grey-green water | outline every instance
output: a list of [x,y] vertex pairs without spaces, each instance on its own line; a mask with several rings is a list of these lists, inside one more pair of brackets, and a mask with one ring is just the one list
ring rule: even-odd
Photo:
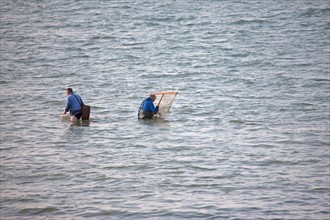
[[[328,0],[231,1],[225,0],[149,1],[145,0],[133,1],[46,1],[0,0],[1,85],[1,143],[0,154],[1,176],[1,219],[261,219],[329,219],[329,168],[330,48],[330,4]],[[165,120],[141,122],[137,120],[137,108],[150,91],[180,91]],[[72,87],[92,108],[90,126],[71,126],[59,120],[65,106],[65,87]]]

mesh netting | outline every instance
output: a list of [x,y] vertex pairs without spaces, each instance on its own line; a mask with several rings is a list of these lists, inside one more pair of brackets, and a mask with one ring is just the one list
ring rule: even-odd
[[164,118],[169,111],[174,100],[174,99],[178,93],[179,92],[153,92],[155,93],[151,93],[156,95],[156,99],[154,102],[155,106],[159,104],[159,110],[155,116],[160,118]]

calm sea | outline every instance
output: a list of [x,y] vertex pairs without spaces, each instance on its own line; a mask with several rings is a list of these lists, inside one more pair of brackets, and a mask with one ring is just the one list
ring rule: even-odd
[[[77,0],[32,1],[18,0],[0,0],[0,38],[1,138],[0,157],[1,173],[0,180],[1,194],[0,219],[242,219],[330,219],[330,2],[326,0],[259,0],[251,1],[229,0],[139,0],[135,1]],[[164,120],[137,121],[137,108],[151,91],[179,91],[170,112]],[[90,123],[83,126],[70,126],[68,122],[61,122],[60,117],[65,107],[67,87],[72,87],[92,109]]]

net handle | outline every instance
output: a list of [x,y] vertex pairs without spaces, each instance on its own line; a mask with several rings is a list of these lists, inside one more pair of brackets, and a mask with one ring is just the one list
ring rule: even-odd
[[163,94],[157,106],[159,106],[161,101],[162,101],[162,100],[164,96],[164,94]]

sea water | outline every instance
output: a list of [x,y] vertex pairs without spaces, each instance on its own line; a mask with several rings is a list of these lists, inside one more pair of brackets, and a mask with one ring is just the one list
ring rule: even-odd
[[[1,143],[0,154],[1,176],[0,180],[1,194],[0,219],[7,219],[286,219],[329,219],[330,112],[330,4],[328,0],[265,0],[247,1],[221,0],[107,1],[103,0],[91,1],[46,1],[0,0],[1,87]],[[179,91],[165,120],[137,121],[137,111],[141,102],[153,91]],[[91,120],[82,126],[70,126],[70,122],[59,120],[66,106],[66,87],[72,87],[91,108]]]

